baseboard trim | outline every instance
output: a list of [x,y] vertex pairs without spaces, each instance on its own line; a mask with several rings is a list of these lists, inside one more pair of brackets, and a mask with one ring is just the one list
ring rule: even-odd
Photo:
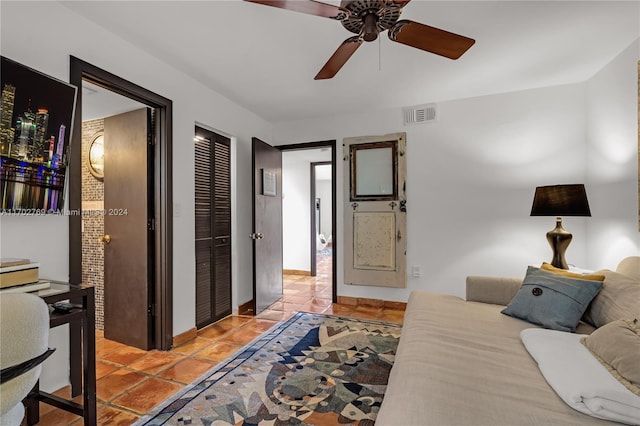
[[345,296],[337,296],[337,303],[350,306],[368,306],[382,308],[401,310],[406,310],[407,303],[403,302],[399,302],[387,301],[379,299],[364,298],[360,298]]
[[185,332],[180,334],[173,337],[173,347],[176,347],[195,339],[197,336],[197,328],[193,328]]
[[255,315],[253,308],[254,303],[253,300],[249,300],[243,304],[238,307],[238,315],[251,315],[251,316]]
[[296,275],[307,276],[311,276],[311,272],[309,271],[303,270],[287,269],[283,269],[283,274],[288,275]]

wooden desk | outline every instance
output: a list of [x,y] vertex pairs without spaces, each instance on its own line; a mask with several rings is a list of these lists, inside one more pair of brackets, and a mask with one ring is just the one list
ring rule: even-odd
[[66,283],[51,281],[51,288],[37,291],[33,293],[38,295],[48,304],[68,299],[71,303],[81,305],[81,308],[75,308],[67,313],[59,313],[53,310],[50,314],[50,329],[64,324],[69,324],[70,373],[71,391],[72,398],[83,393],[83,405],[40,390],[38,383],[23,402],[26,408],[28,426],[39,422],[39,401],[83,417],[85,425],[96,425],[96,382],[95,359],[95,320],[94,287],[89,285],[73,285]]

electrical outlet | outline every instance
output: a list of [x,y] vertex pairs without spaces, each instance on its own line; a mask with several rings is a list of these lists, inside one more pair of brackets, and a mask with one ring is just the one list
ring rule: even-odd
[[413,266],[412,269],[412,276],[415,277],[420,277],[421,275],[421,267],[419,266]]

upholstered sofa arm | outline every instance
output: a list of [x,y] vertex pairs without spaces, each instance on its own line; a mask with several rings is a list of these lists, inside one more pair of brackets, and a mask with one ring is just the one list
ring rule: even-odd
[[503,305],[508,305],[519,289],[522,284],[522,278],[499,277],[481,276],[468,276],[466,280],[466,300],[485,303]]

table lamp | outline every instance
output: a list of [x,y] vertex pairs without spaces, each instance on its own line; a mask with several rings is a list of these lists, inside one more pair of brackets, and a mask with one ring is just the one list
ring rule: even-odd
[[568,265],[565,259],[565,252],[572,239],[572,234],[566,231],[562,226],[562,220],[561,216],[591,216],[590,210],[586,194],[585,188],[583,184],[570,184],[566,185],[541,186],[536,188],[531,212],[530,216],[556,216],[556,227],[545,234],[553,252],[552,265],[559,268],[568,269]]

